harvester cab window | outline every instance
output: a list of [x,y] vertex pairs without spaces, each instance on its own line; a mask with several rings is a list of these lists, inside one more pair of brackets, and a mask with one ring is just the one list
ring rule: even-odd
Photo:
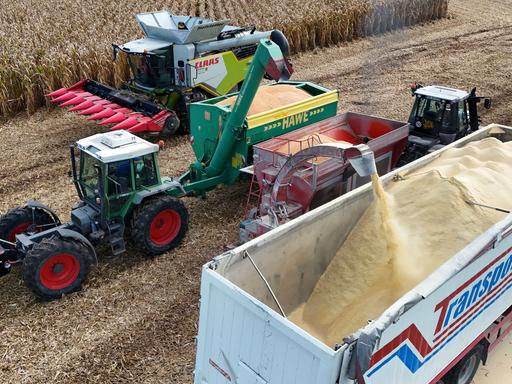
[[153,154],[149,154],[144,156],[138,157],[134,159],[135,185],[136,189],[138,190],[145,187],[149,187],[154,185],[158,183],[157,173],[156,171]]
[[151,88],[167,88],[171,86],[173,78],[172,77],[173,72],[171,64],[170,50],[163,50],[162,52],[147,54],[129,54],[128,57],[134,80],[138,84],[144,87]]
[[133,188],[131,174],[131,168],[129,159],[117,162],[108,164],[107,179],[107,190],[108,196],[116,196],[132,192]]

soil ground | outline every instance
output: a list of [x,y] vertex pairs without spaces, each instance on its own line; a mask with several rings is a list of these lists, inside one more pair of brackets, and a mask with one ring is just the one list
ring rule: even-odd
[[[185,199],[191,215],[191,225],[183,245],[172,253],[151,259],[132,250],[122,257],[102,256],[82,291],[56,302],[42,303],[35,299],[23,285],[18,271],[0,280],[0,383],[114,383],[127,382],[150,383],[191,383],[194,364],[198,313],[200,271],[202,265],[238,238],[238,225],[243,216],[248,182],[243,180],[231,187],[221,187],[210,193],[206,200]],[[407,86],[414,81],[443,84],[462,88],[479,87],[480,93],[493,97],[494,107],[482,116],[485,123],[493,122],[512,125],[512,54],[512,1],[451,0],[449,19],[294,57],[295,78],[317,82],[340,90],[340,111],[353,111],[406,120],[412,103]],[[0,123],[0,213],[30,198],[49,204],[65,219],[75,198],[74,190],[67,177],[67,146],[80,138],[101,131],[101,126],[86,123],[81,117],[55,110],[42,110],[30,117],[22,116]],[[186,138],[180,137],[169,142],[161,155],[161,166],[164,174],[177,175],[186,169],[193,156]],[[109,255],[107,249],[100,254]]]

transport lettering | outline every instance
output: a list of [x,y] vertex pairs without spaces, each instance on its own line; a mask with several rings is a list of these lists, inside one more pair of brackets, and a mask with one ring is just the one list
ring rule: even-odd
[[437,334],[454,322],[462,317],[470,309],[476,304],[482,302],[485,298],[489,294],[501,284],[507,282],[512,276],[512,255],[508,255],[508,257],[496,265],[489,271],[483,270],[471,280],[456,291],[460,291],[456,295],[447,297],[435,307],[435,312],[441,311],[435,333]]

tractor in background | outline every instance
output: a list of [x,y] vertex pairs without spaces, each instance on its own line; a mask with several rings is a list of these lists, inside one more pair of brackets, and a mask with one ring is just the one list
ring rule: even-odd
[[119,53],[126,55],[132,77],[123,89],[116,89],[91,80],[83,80],[68,88],[62,88],[48,94],[52,102],[84,116],[89,120],[99,121],[103,125],[111,125],[112,130],[125,129],[132,133],[168,137],[180,130],[187,134],[189,129],[188,108],[190,103],[238,91],[259,43],[262,38],[270,38],[282,48],[287,44],[285,36],[277,30],[260,32],[252,28],[242,28],[228,25],[228,20],[215,21],[198,17],[175,15],[166,11],[136,14],[136,18],[144,34],[144,38],[113,46],[114,61]]
[[417,82],[411,88],[411,92],[415,99],[409,118],[410,133],[407,148],[399,162],[399,166],[409,163],[427,154],[437,150],[479,129],[480,119],[478,112],[478,105],[483,99],[485,109],[491,109],[491,98],[476,96],[476,87],[469,92],[441,86],[423,86]]

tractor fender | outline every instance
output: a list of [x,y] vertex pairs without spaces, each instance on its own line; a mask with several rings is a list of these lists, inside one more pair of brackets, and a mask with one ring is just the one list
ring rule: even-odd
[[56,228],[55,230],[61,238],[68,238],[76,240],[82,243],[87,246],[90,250],[94,260],[97,265],[98,260],[96,252],[94,247],[90,241],[84,236],[78,232],[70,229],[62,228]]
[[65,224],[52,228],[42,232],[30,235],[24,233],[17,235],[17,250],[25,255],[35,244],[39,243],[43,240],[54,236],[58,236],[61,238],[69,238],[80,242],[90,249],[94,260],[97,264],[97,255],[94,247],[88,239],[80,233],[70,228],[70,224]]
[[134,205],[140,205],[144,199],[159,194],[175,189],[179,189],[183,196],[187,194],[186,193],[181,183],[177,181],[171,180],[165,180],[162,184],[158,186],[153,188],[140,191],[135,194],[133,201]]
[[37,201],[29,200],[25,203],[25,207],[41,210],[49,214],[52,218],[57,226],[61,225],[61,222],[58,216],[51,208],[46,205],[39,202]]

